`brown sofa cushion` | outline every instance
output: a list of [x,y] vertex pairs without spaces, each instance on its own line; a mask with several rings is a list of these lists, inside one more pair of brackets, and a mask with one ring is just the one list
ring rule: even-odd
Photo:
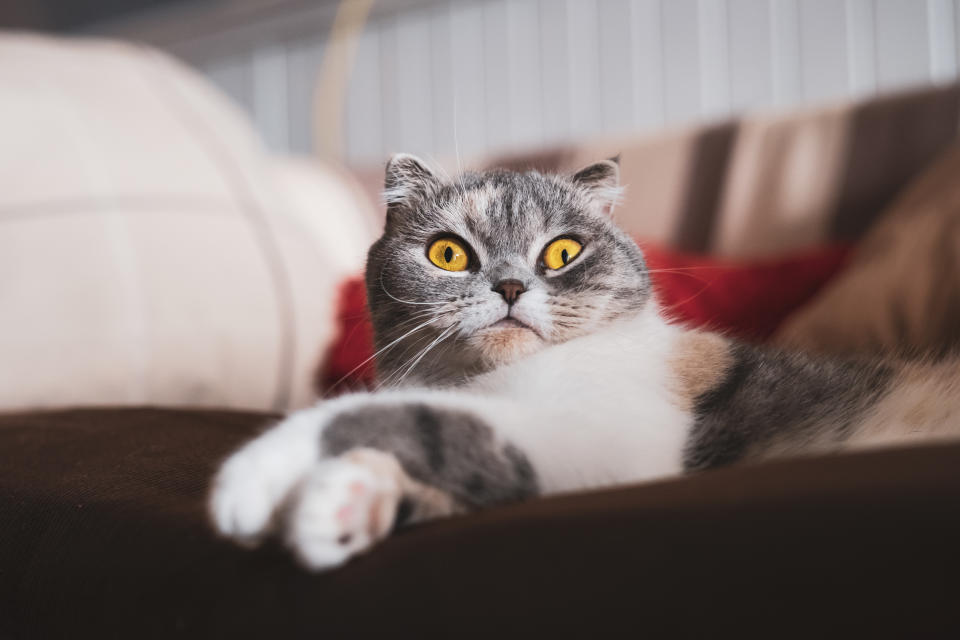
[[960,346],[960,179],[960,145],[955,144],[904,191],[862,241],[846,270],[784,324],[775,339],[787,346],[826,353],[875,355],[881,353],[907,357],[940,356],[957,351]]
[[801,460],[723,470],[644,486],[539,500],[409,529],[338,572],[317,575],[303,572],[275,545],[250,553],[214,537],[205,519],[204,500],[208,479],[220,458],[272,418],[263,414],[195,411],[87,410],[0,416],[0,638],[106,637],[133,638],[205,637],[338,638],[382,632],[409,638],[409,631],[450,637],[527,632],[536,637],[559,631],[603,638],[625,631],[641,637],[742,635],[822,637],[824,631],[849,637],[956,635],[960,630],[956,607],[960,569],[960,445]]

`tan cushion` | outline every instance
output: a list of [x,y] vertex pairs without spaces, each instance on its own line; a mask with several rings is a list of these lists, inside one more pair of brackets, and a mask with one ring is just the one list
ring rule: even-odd
[[313,371],[333,337],[336,290],[341,278],[361,271],[375,213],[338,170],[322,166],[278,161],[265,153],[244,116],[196,74],[168,57],[148,49],[104,41],[50,39],[24,35],[0,36],[0,253],[0,409],[107,404],[213,406],[280,410],[310,403]]
[[960,179],[960,144],[950,148],[889,207],[875,227],[865,236],[847,270],[783,326],[776,339],[787,345],[824,352],[874,354],[879,352],[911,357],[922,355],[941,355],[960,346]]

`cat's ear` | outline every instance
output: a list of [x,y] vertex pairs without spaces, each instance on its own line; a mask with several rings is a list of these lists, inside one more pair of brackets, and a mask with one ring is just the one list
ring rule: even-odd
[[389,213],[395,210],[408,210],[414,208],[429,194],[441,184],[440,178],[422,161],[413,155],[400,153],[392,156],[386,165],[383,197]]
[[618,156],[584,167],[572,175],[571,179],[573,183],[585,189],[591,198],[601,209],[605,213],[609,214],[612,210],[622,199],[623,189],[619,181],[620,170],[619,165],[620,157]]

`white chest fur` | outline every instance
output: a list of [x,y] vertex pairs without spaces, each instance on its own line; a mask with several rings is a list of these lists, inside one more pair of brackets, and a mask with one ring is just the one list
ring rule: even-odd
[[469,388],[487,401],[476,404],[505,437],[518,446],[530,457],[547,492],[640,481],[681,472],[682,452],[692,418],[675,395],[676,383],[669,365],[672,346],[680,330],[665,323],[654,308],[590,335],[555,346],[476,379]]

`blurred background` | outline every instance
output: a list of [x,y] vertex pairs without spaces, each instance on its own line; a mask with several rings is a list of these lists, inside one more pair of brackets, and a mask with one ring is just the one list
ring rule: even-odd
[[[457,152],[470,156],[578,140],[590,136],[672,127],[760,109],[781,108],[870,95],[889,90],[955,79],[960,57],[960,0],[374,0],[355,0],[344,33],[358,32],[358,39],[332,65],[344,73],[318,84],[340,2],[331,0],[5,0],[0,11],[0,24],[74,34],[95,34],[145,42],[173,53],[198,69],[247,110],[267,144],[276,151],[308,152],[326,144],[352,162],[380,162],[386,153],[401,150],[447,158]],[[336,110],[316,118],[314,90],[342,95],[342,120]]]

